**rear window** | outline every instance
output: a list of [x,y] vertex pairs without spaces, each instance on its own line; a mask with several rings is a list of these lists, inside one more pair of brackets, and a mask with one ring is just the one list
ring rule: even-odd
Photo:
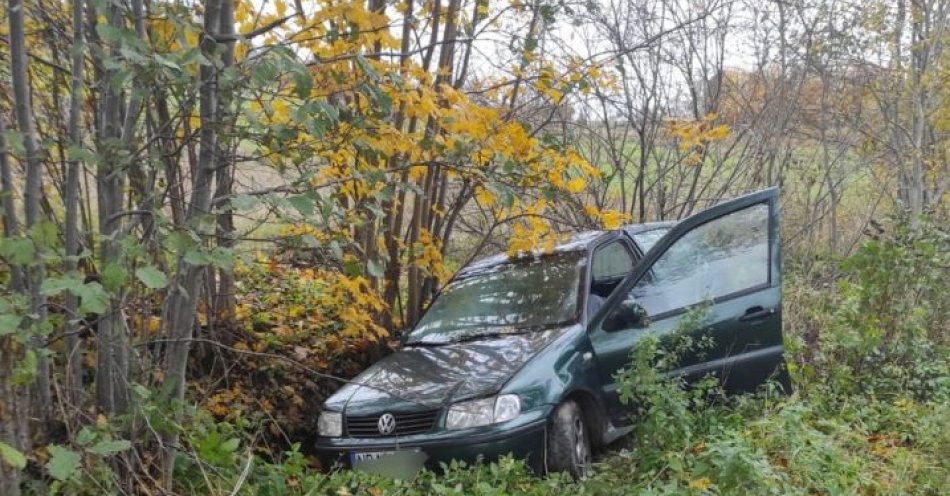
[[632,235],[633,237],[644,253],[648,252],[670,229],[667,227],[662,227]]

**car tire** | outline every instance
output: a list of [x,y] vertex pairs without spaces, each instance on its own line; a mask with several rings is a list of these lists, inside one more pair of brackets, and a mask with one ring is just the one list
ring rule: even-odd
[[548,433],[546,460],[548,472],[566,472],[576,479],[581,479],[586,476],[590,468],[592,455],[590,437],[587,427],[584,421],[582,410],[576,402],[569,400],[560,404],[555,410],[551,418]]

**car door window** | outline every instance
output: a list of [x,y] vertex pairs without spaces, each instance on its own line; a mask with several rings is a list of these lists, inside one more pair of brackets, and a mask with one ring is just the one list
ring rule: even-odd
[[620,278],[629,274],[633,267],[633,258],[628,248],[621,241],[615,241],[595,251],[592,263],[592,279],[595,281],[601,281]]
[[631,290],[628,298],[634,300],[644,307],[650,316],[657,317],[705,301],[726,297],[745,290],[769,284],[769,233],[768,226],[769,208],[767,204],[757,204],[715,219],[697,227],[677,240],[654,264],[652,277],[641,279]]

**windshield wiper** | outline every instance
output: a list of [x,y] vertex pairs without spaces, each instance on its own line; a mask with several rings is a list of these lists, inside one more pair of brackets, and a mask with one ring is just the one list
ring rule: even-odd
[[526,330],[517,330],[519,331],[497,332],[493,332],[475,333],[463,335],[456,339],[451,341],[453,343],[458,343],[474,341],[486,339],[494,339],[508,336],[525,334],[531,331]]
[[418,341],[414,341],[412,342],[408,342],[404,345],[411,348],[416,346],[421,347],[437,347],[451,344],[455,341],[442,341],[438,342]]
[[492,332],[474,333],[462,335],[457,338],[444,341],[417,341],[406,343],[406,346],[436,347],[460,343],[489,339],[496,339],[501,337],[525,334],[531,331],[526,329],[524,330],[502,332],[496,331]]

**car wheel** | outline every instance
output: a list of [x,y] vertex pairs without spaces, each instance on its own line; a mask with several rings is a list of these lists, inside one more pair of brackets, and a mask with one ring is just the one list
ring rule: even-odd
[[547,469],[554,472],[560,471],[569,473],[576,479],[580,479],[586,476],[590,468],[591,462],[591,447],[589,434],[586,427],[581,409],[576,402],[568,400],[557,407],[551,419],[551,423],[548,434]]

